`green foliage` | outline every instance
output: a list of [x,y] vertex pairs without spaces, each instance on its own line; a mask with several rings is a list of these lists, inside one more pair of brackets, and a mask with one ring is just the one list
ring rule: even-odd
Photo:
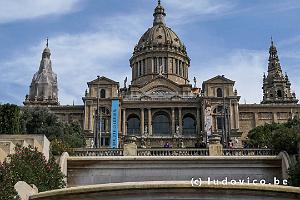
[[259,126],[255,128],[250,131],[248,136],[250,140],[249,139],[249,144],[253,147],[258,147],[256,148],[263,147],[272,147],[272,139],[273,131],[274,131],[282,127],[282,125],[274,123],[270,124],[266,124],[262,126]]
[[22,125],[24,132],[34,134],[45,134],[47,138],[51,141],[51,149],[53,155],[59,155],[63,152],[66,151],[70,152],[70,148],[79,148],[85,146],[85,141],[80,124],[75,121],[69,124],[60,122],[55,114],[51,113],[48,108],[40,107],[33,107],[28,108],[24,108],[21,119]]
[[25,132],[31,134],[45,134],[48,139],[51,140],[63,134],[63,127],[62,123],[59,122],[57,116],[53,113],[50,112],[48,108],[40,107],[25,107],[23,111],[21,117],[21,121],[24,133]]
[[86,145],[84,137],[83,133],[82,135],[82,130],[80,124],[76,121],[74,121],[69,124],[65,124],[64,127],[64,133],[62,136],[62,141],[68,146],[72,148],[78,148],[82,147]]
[[0,200],[18,200],[20,199],[15,189],[14,188],[14,182],[10,174],[10,173],[7,172],[7,168],[5,168],[4,164],[0,163]]
[[18,106],[13,104],[2,104],[4,105],[0,105],[0,134],[18,134],[20,130],[20,110]]
[[288,181],[289,185],[297,187],[300,187],[300,159],[296,164],[296,165],[290,168],[289,169],[288,171],[289,177]]
[[298,143],[297,138],[300,133],[299,131],[300,129],[294,128],[289,128],[285,126],[273,131],[272,138],[271,137],[272,148],[278,153],[281,151],[286,151],[289,155],[297,154],[298,150]]
[[[256,147],[262,147],[266,146],[273,149],[278,153],[281,151],[285,151],[291,155],[295,154],[300,153],[298,147],[300,140],[300,119],[297,117],[289,119],[286,123],[280,124],[265,124],[264,126],[260,126],[255,128],[249,132],[249,139],[250,139],[249,143]],[[289,179],[288,181],[290,185],[295,186],[300,186],[300,161],[298,161],[297,164],[289,169]]]
[[83,133],[82,135],[82,130],[80,124],[77,122],[73,122],[69,124],[63,124],[63,126],[64,134],[63,134],[59,137],[58,137],[51,141],[51,146],[52,154],[55,155],[59,155],[64,152],[71,152],[71,148],[78,148],[83,147],[86,145],[85,141]]
[[4,176],[10,177],[9,182],[14,186],[19,180],[24,181],[29,184],[33,184],[36,185],[40,192],[45,191],[62,188],[65,187],[64,176],[60,170],[59,166],[55,162],[53,157],[47,162],[42,152],[38,152],[36,148],[34,149],[30,147],[16,147],[16,151],[15,154],[9,156],[10,158],[10,162],[3,162],[4,170]]
[[289,119],[286,123],[280,124],[272,123],[274,124],[266,124],[262,126],[259,126],[253,129],[249,132],[249,144],[250,144],[255,147],[266,147],[274,149],[277,152],[283,151],[283,150],[288,152],[290,154],[296,154],[297,152],[297,143],[300,142],[300,119],[297,117],[292,118],[294,119]]

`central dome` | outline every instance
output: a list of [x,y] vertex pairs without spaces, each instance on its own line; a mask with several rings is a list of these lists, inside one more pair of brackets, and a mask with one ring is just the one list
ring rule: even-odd
[[142,36],[137,44],[134,49],[133,55],[130,60],[130,62],[132,69],[132,84],[142,85],[148,82],[158,75],[162,75],[171,80],[179,84],[188,84],[188,68],[190,64],[190,60],[187,54],[186,49],[183,43],[179,38],[175,32],[170,28],[166,26],[164,19],[166,15],[164,8],[161,5],[159,0],[158,4],[154,11],[154,17],[153,26],[146,31]]
[[144,50],[153,48],[154,47],[168,47],[171,49],[177,50],[184,54],[188,54],[186,53],[186,49],[185,47],[175,32],[168,27],[164,25],[160,24],[158,24],[147,30],[143,35],[139,41],[135,49],[135,53],[137,53]]

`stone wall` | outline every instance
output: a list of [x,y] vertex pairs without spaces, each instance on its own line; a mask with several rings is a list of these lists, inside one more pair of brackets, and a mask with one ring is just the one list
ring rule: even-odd
[[242,135],[242,139],[246,138],[250,130],[258,126],[263,125],[267,123],[283,123],[287,121],[290,117],[296,116],[300,117],[300,106],[291,104],[292,105],[264,104],[240,104],[239,107],[239,119],[240,131],[244,133]]
[[141,156],[121,157],[116,156],[112,157],[68,157],[68,187],[106,183],[128,182],[147,181],[166,181],[177,180],[188,181],[193,177],[207,180],[209,176],[212,179],[223,179],[226,177],[236,179],[264,179],[272,182],[274,177],[281,179],[282,177],[281,164],[281,158],[274,156],[259,156],[261,157],[249,156],[245,157],[239,156],[229,157],[223,156],[217,157],[213,156],[205,157],[180,157],[182,156],[174,157],[170,156],[158,157],[144,157]]
[[47,139],[45,135],[34,134],[14,135],[10,135],[0,134],[0,161],[4,161],[4,159],[8,156],[6,155],[13,154],[14,152],[14,147],[17,145],[25,146],[25,147],[29,146],[36,147],[38,151],[42,152],[45,156],[48,161],[49,157],[49,149],[50,143],[48,139]]

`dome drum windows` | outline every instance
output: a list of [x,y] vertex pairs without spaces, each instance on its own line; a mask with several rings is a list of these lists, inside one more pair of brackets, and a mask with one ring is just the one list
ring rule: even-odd
[[164,65],[163,69],[164,73],[168,73],[168,59],[166,56],[164,59]]
[[144,60],[141,60],[135,63],[137,64],[135,66],[137,67],[133,70],[136,70],[137,77],[139,77],[143,75],[147,74],[146,63],[146,59],[142,59]]
[[138,64],[138,77],[142,75],[142,70],[141,61],[139,61]]

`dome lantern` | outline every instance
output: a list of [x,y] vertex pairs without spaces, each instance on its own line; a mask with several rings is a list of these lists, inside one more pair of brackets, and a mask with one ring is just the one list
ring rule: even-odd
[[164,13],[164,9],[161,5],[161,4],[160,0],[158,2],[158,4],[156,8],[155,8],[153,16],[154,16],[153,26],[160,25],[166,25],[164,19],[164,18],[166,15],[165,11]]

